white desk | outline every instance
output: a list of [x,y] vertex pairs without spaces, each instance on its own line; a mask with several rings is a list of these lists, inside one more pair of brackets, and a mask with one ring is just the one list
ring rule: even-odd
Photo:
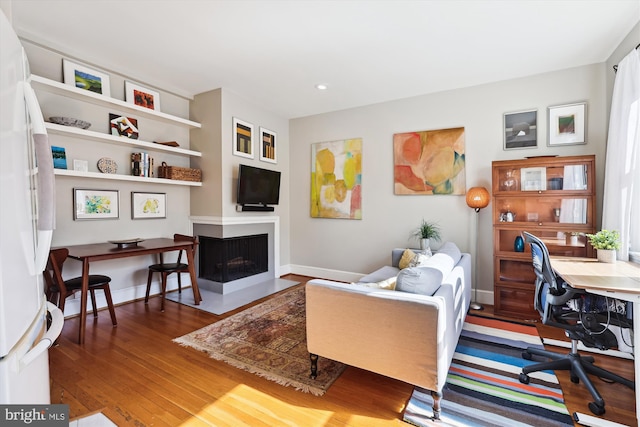
[[636,418],[640,423],[640,394],[638,390],[640,382],[640,362],[638,357],[640,349],[640,265],[635,263],[618,261],[610,264],[598,262],[596,259],[552,256],[550,258],[552,268],[572,287],[578,289],[583,289],[591,293],[633,302],[634,346],[634,356],[636,399]]

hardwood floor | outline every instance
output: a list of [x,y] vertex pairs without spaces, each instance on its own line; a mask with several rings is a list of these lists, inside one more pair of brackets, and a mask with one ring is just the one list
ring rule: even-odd
[[[86,343],[82,346],[76,344],[78,323],[77,318],[67,320],[57,345],[50,350],[51,402],[69,404],[71,420],[100,410],[119,426],[336,426],[408,426],[401,419],[403,409],[413,389],[411,385],[352,367],[348,368],[322,398],[295,391],[210,358],[205,354],[173,343],[172,339],[234,314],[242,309],[218,316],[169,301],[165,302],[165,313],[159,312],[159,300],[153,297],[148,304],[138,301],[116,307],[118,326],[113,329],[107,312],[101,312],[97,319],[88,316]],[[598,387],[607,402],[606,420],[635,426],[634,394],[622,386],[598,382]],[[570,382],[569,377],[559,374],[569,410],[591,414],[586,406],[589,396],[585,389]],[[629,361],[607,360],[599,365],[629,377],[633,376],[633,363]],[[289,275],[283,278],[305,282],[309,277]],[[483,315],[492,315],[488,306]],[[550,337],[561,339],[552,330]]]

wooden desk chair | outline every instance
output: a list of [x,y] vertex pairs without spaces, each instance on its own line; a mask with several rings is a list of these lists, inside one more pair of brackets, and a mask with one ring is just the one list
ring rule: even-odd
[[[166,293],[167,277],[173,273],[177,273],[178,277],[178,290],[181,294],[181,273],[189,273],[189,265],[182,262],[183,250],[180,250],[178,256],[177,261],[173,263],[164,263],[162,253],[159,253],[160,263],[151,265],[147,268],[149,269],[145,299],[145,304],[148,303],[153,273],[161,273],[161,311],[164,311],[164,306]],[[193,243],[191,250],[195,260],[195,253],[198,243],[197,237],[179,234],[174,234],[174,241],[189,241]]]
[[[82,286],[82,277],[77,277],[66,280],[63,279],[62,274],[63,265],[68,256],[69,252],[67,248],[59,248],[50,251],[49,259],[45,271],[43,272],[47,288],[46,291],[47,298],[51,303],[56,303],[60,310],[64,312],[66,298],[81,290]],[[94,317],[97,317],[97,308],[95,294],[95,290],[100,289],[104,291],[113,326],[117,325],[114,307],[110,291],[110,285],[111,277],[104,275],[89,275],[89,289]]]

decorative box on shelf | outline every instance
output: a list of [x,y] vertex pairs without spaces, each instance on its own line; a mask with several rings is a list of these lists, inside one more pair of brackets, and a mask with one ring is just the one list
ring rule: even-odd
[[166,162],[162,162],[158,169],[158,177],[167,179],[187,181],[201,182],[201,169],[186,168],[182,167],[168,166]]

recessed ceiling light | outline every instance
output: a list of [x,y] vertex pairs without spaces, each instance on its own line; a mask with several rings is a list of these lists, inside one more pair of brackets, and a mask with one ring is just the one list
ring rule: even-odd
[[324,90],[328,89],[328,86],[325,84],[316,84],[315,87],[317,90]]

